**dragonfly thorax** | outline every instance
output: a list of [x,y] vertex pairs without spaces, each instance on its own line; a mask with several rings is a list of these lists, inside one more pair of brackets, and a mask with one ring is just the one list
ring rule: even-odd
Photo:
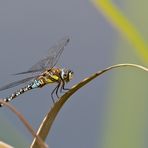
[[65,81],[66,83],[70,81],[71,80],[73,76],[73,72],[71,70],[63,68],[64,69],[58,68],[53,68],[49,70],[46,70],[38,79],[42,84],[43,85],[50,83],[60,82],[61,81]]

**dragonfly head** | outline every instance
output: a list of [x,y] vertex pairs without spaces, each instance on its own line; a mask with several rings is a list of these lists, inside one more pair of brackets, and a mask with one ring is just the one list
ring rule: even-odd
[[74,74],[71,70],[67,69],[62,69],[61,72],[61,77],[66,83],[70,81],[73,77],[73,73]]

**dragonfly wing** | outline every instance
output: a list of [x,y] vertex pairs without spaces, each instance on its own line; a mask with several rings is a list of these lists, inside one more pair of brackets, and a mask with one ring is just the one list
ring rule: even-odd
[[48,56],[41,60],[31,67],[28,71],[17,73],[15,75],[23,74],[32,73],[44,71],[44,70],[49,69],[55,66],[59,59],[61,54],[62,54],[63,51],[65,46],[67,45],[70,39],[68,38],[70,37],[66,37],[64,38],[58,42],[54,46],[49,49],[49,51]]
[[67,45],[70,40],[69,37],[66,37],[64,38],[56,44],[51,48],[49,49],[49,53],[48,60],[45,66],[45,68],[51,68],[55,66],[59,59],[63,51],[65,46]]
[[48,61],[48,57],[47,57],[43,59],[38,62],[34,65],[27,71],[22,72],[14,74],[15,75],[25,74],[30,73],[40,72],[44,70],[46,68],[44,68],[47,61]]
[[27,78],[17,81],[10,83],[2,87],[0,87],[0,91],[4,90],[17,86],[26,82],[30,81],[36,77],[34,76],[35,77],[31,77]]

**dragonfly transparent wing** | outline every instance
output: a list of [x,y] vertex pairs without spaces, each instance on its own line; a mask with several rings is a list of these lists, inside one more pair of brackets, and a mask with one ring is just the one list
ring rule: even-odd
[[35,77],[30,77],[20,80],[10,83],[2,87],[0,87],[0,91],[8,89],[19,85],[25,83],[34,79],[36,77],[34,76]]
[[55,66],[59,59],[64,49],[64,48],[68,43],[70,39],[68,38],[70,37],[66,37],[64,38],[58,42],[54,46],[49,49],[49,51],[48,56],[41,60],[31,67],[28,71],[22,72],[16,74],[14,75],[24,74],[38,72],[45,71],[43,70],[49,69]]

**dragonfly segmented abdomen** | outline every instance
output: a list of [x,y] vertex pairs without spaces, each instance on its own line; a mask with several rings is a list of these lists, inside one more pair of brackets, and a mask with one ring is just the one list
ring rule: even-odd
[[[3,99],[5,102],[10,102],[11,101],[20,95],[32,89],[34,89],[42,86],[43,84],[39,81],[41,80],[34,80],[34,82],[31,82],[33,83],[27,85],[26,87],[22,88],[17,91],[13,93],[8,97]],[[2,105],[4,104],[0,104],[0,107],[4,106]]]

